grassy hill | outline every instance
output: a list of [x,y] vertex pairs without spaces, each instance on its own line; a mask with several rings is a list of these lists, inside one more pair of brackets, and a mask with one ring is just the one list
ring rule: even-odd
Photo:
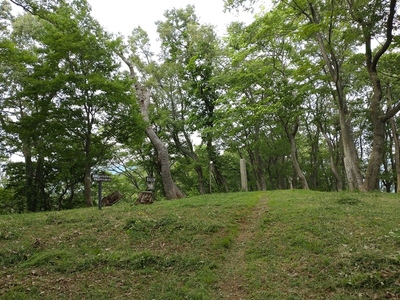
[[400,299],[400,197],[394,194],[328,193],[305,191],[273,191],[251,193],[217,194],[172,201],[161,201],[148,206],[139,206],[123,203],[99,211],[95,208],[21,215],[0,215],[0,299],[261,299]]

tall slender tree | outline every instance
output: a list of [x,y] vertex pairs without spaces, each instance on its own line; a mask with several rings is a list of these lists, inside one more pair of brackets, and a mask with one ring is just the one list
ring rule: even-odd
[[[144,67],[146,64],[151,62],[149,47],[149,40],[147,34],[139,28],[139,29],[133,31],[133,33],[129,40],[129,45],[125,46],[121,46],[117,53],[119,56],[128,67],[130,76],[134,82],[134,87],[142,118],[146,125],[145,132],[155,149],[165,196],[168,199],[177,199],[185,197],[184,193],[180,190],[172,178],[170,161],[168,149],[165,144],[160,138],[153,128],[150,117],[149,107],[151,100],[151,93],[148,86],[146,84],[146,73],[142,72],[142,83],[139,74],[139,70],[144,71]],[[140,55],[144,55],[142,62]]]

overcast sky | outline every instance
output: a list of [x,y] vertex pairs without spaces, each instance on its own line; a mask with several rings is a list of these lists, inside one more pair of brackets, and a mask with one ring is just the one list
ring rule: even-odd
[[125,36],[129,36],[133,29],[140,26],[149,34],[151,39],[155,39],[157,37],[155,21],[164,19],[163,14],[167,9],[178,8],[184,8],[190,4],[194,5],[196,13],[199,18],[201,23],[205,23],[217,26],[218,33],[221,35],[225,33],[226,26],[233,21],[240,21],[249,22],[253,19],[251,15],[243,12],[239,14],[235,12],[223,12],[223,0],[139,0],[88,0],[92,8],[92,16],[96,18],[108,32],[121,33]]

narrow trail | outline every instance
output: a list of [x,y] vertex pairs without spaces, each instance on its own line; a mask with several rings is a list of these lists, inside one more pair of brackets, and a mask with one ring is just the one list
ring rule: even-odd
[[224,275],[221,279],[221,281],[218,286],[219,288],[219,295],[221,299],[242,300],[248,299],[247,294],[246,272],[247,268],[246,259],[245,257],[247,249],[248,243],[255,239],[258,227],[262,218],[263,218],[268,210],[267,201],[267,197],[262,197],[253,209],[252,213],[248,215],[247,219],[241,222],[238,234],[232,246],[231,252],[227,254],[227,259],[222,272]]

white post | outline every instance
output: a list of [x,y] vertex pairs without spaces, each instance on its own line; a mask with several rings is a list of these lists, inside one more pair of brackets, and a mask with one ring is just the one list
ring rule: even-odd
[[240,165],[241,179],[241,183],[242,191],[248,191],[247,173],[246,168],[246,163],[245,159],[240,159]]
[[209,182],[209,191],[211,195],[212,189],[211,185],[212,183],[212,167],[213,161],[210,161],[210,167]]

